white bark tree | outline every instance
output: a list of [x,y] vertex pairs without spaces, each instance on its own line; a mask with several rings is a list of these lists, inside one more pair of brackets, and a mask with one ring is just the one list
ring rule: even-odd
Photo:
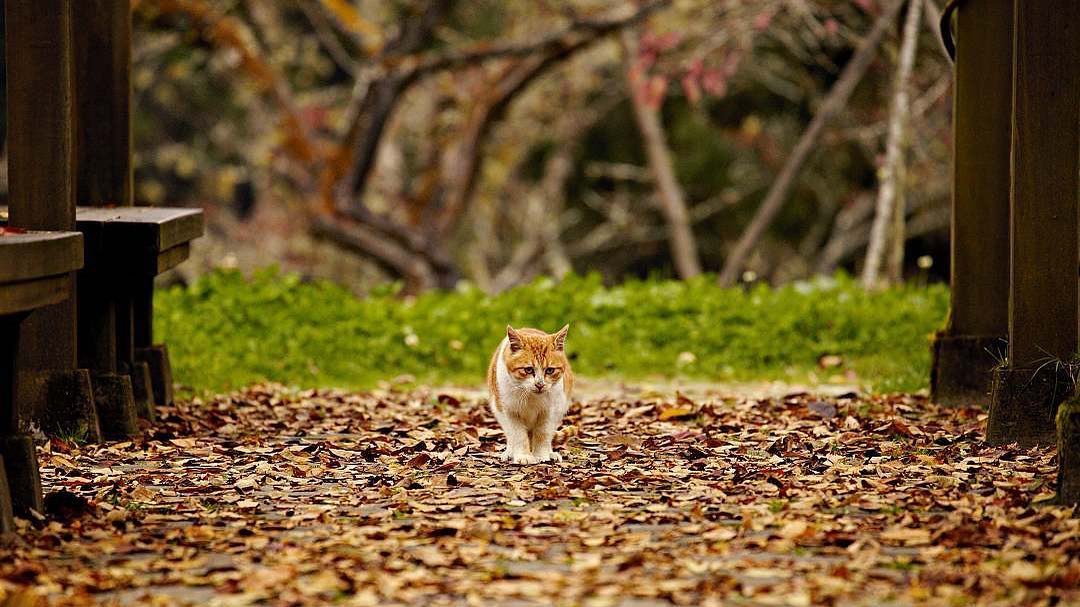
[[888,279],[895,281],[901,278],[903,261],[905,200],[903,191],[906,172],[905,156],[908,148],[905,141],[910,109],[910,80],[917,48],[920,21],[923,1],[914,0],[909,3],[902,37],[886,144],[886,156],[880,172],[881,180],[862,279],[864,286],[868,288],[880,287],[882,266],[885,262],[886,251],[891,247],[888,263]]

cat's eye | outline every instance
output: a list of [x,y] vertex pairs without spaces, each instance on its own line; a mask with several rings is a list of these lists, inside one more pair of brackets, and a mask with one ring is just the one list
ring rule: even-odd
[[549,375],[553,375],[556,371],[556,369],[552,367],[549,367],[545,369],[545,374],[551,376]]
[[530,376],[534,374],[534,368],[532,367],[525,367],[521,369],[523,373]]

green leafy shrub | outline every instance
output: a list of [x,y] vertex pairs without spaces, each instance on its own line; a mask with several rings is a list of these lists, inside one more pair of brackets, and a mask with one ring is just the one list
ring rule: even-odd
[[[854,280],[841,276],[777,288],[721,289],[709,276],[690,281],[634,280],[609,289],[595,276],[540,280],[493,297],[469,287],[402,300],[389,288],[362,299],[329,282],[308,283],[271,269],[246,279],[236,272],[211,273],[192,285],[163,290],[157,295],[156,334],[169,344],[177,380],[200,390],[224,390],[267,379],[300,386],[363,388],[407,373],[422,382],[481,384],[491,354],[508,323],[553,331],[570,321],[568,349],[579,375],[635,378],[679,377],[725,381],[768,379],[798,381],[853,372],[855,380],[878,391],[911,390],[926,386],[929,362],[928,339],[947,314],[948,292],[944,286],[907,286],[874,293],[864,292]],[[819,370],[819,358],[828,354],[840,355],[845,363],[839,369]]]

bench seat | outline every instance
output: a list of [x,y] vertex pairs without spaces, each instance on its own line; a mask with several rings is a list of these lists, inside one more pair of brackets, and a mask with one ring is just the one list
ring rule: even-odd
[[189,242],[203,235],[203,213],[202,209],[146,207],[76,207],[76,227],[86,236],[87,269],[96,270],[107,266],[111,272],[157,275],[176,266],[189,257]]
[[76,232],[24,232],[12,233],[5,230],[0,235],[0,316],[24,312],[60,302],[70,296],[71,282],[67,274],[83,267],[83,236]]

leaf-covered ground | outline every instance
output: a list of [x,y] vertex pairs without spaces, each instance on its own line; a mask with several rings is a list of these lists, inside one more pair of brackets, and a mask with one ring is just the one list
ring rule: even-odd
[[984,447],[981,442],[985,417],[977,410],[941,410],[916,397],[865,399],[851,395],[820,399],[803,393],[770,399],[616,390],[614,397],[591,397],[573,408],[558,442],[567,459],[562,464],[519,467],[502,464],[495,455],[501,439],[481,397],[435,391],[363,393],[294,392],[258,386],[212,402],[181,402],[135,442],[80,447],[54,440],[40,452],[50,514],[23,532],[26,545],[0,553],[0,601],[42,593],[49,604],[346,605],[911,605],[1080,605],[1080,521],[1063,508],[1030,505],[1053,492],[1054,452]]

